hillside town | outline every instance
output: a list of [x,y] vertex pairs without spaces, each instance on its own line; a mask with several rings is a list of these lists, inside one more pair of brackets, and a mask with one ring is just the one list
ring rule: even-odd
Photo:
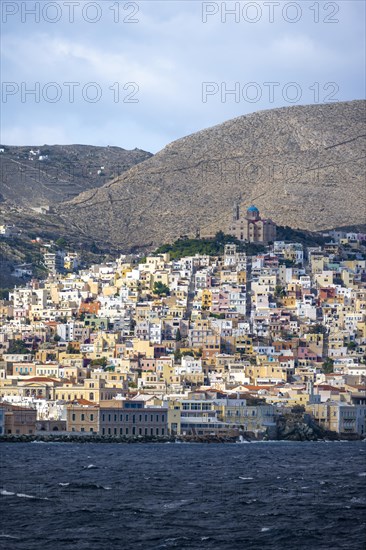
[[[269,220],[261,220],[258,209],[251,205],[242,221],[238,209],[234,214],[233,243],[227,241],[219,255],[197,254],[175,258],[170,252],[147,255],[122,255],[114,261],[85,268],[79,266],[76,255],[51,252],[44,255],[48,277],[42,280],[33,278],[22,286],[16,286],[0,304],[0,435],[31,435],[54,432],[129,438],[180,436],[202,437],[216,435],[275,437],[279,418],[291,411],[299,412],[324,431],[351,438],[365,438],[366,431],[366,234],[342,231],[329,231],[323,246],[276,240],[275,225]],[[252,254],[241,250],[240,241],[261,245],[260,250]]]

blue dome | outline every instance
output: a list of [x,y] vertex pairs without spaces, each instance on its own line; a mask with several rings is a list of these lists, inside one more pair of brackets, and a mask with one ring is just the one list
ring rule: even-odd
[[255,206],[253,205],[249,207],[247,211],[248,212],[259,212],[258,208]]

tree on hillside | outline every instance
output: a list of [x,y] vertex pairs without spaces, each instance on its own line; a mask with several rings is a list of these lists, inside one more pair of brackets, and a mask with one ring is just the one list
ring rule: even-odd
[[309,333],[314,334],[326,334],[327,332],[327,328],[323,325],[319,323],[317,323],[309,328]]
[[356,350],[357,346],[357,343],[353,341],[350,341],[347,345],[347,350],[350,351]]
[[14,340],[9,346],[7,353],[12,354],[29,354],[30,352],[29,348],[25,344],[24,340]]
[[67,350],[66,350],[68,354],[78,354],[80,350],[72,345],[72,343],[68,343]]
[[159,296],[166,295],[166,296],[170,295],[170,290],[168,286],[159,281],[154,283],[153,292]]
[[334,362],[331,358],[327,358],[324,362],[322,368],[324,373],[327,374],[331,373],[333,372],[333,368]]
[[90,366],[99,366],[103,367],[103,368],[107,366],[108,362],[107,358],[104,355],[103,357],[96,359],[95,359],[90,362]]
[[55,243],[59,248],[64,248],[66,246],[67,242],[65,238],[63,237],[61,237],[57,239]]

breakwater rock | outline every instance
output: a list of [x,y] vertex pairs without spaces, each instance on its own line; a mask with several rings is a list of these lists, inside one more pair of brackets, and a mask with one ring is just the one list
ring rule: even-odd
[[325,429],[318,424],[311,415],[301,412],[288,411],[283,413],[277,417],[276,426],[269,428],[264,439],[270,440],[305,441],[311,441],[326,440],[330,441],[345,440],[359,440],[363,438],[357,434],[341,434]]
[[21,442],[64,443],[124,443],[128,444],[135,443],[233,443],[237,440],[237,436],[209,435],[200,436],[196,435],[148,436],[133,436],[129,437],[119,436],[109,436],[94,434],[86,434],[86,435],[74,433],[55,434],[51,432],[31,435],[23,435],[7,434],[0,437],[0,442],[15,443]]

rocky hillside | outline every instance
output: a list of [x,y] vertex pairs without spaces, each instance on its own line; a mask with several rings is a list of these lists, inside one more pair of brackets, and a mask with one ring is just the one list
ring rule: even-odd
[[[85,237],[81,238],[75,233],[71,233],[68,226],[57,216],[51,212],[45,215],[28,209],[6,203],[0,203],[0,224],[13,225],[17,228],[18,232],[17,236],[9,238],[0,237],[0,294],[2,289],[8,289],[16,285],[24,284],[28,279],[19,279],[12,275],[14,268],[20,264],[30,264],[34,275],[42,277],[45,273],[43,266],[43,256],[38,245],[31,241],[40,238],[48,242],[63,238],[67,244],[67,249],[78,252],[79,256],[88,263],[98,263],[104,261],[109,250],[110,246],[105,246],[103,250],[96,250],[92,239]],[[111,249],[111,253],[116,252]]]
[[231,215],[234,200],[241,200],[243,206],[254,202],[265,216],[269,216],[279,224],[302,229],[316,230],[363,223],[365,218],[365,100],[340,103],[291,107],[260,112],[240,117],[180,139],[170,144],[152,158],[126,172],[100,188],[83,193],[71,201],[59,206],[58,212],[74,231],[93,237],[96,241],[113,243],[122,247],[149,246],[171,241],[183,234],[193,234],[198,227],[203,234],[226,228]]
[[151,153],[146,152],[139,149],[127,150],[117,147],[98,147],[83,145],[57,145],[45,146],[0,146],[0,200],[7,201],[19,206],[34,207],[49,205],[71,199],[80,193],[90,189],[100,187],[113,178],[121,174],[133,166],[151,157]]

